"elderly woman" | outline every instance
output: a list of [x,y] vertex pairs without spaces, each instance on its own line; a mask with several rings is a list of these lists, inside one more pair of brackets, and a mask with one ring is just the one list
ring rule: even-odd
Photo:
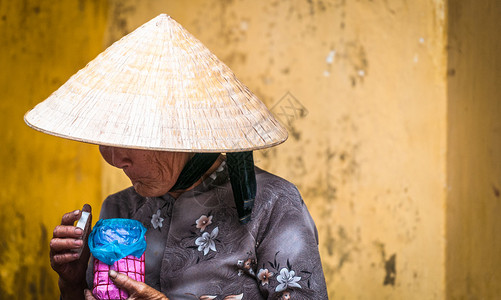
[[[253,166],[252,151],[276,145],[287,139],[287,133],[257,98],[236,78],[229,68],[177,23],[166,15],[160,15],[114,44],[70,79],[59,89],[25,116],[27,124],[43,132],[71,139],[100,145],[99,150],[108,163],[123,170],[133,183],[131,187],[108,197],[101,207],[100,219],[123,218],[139,220],[146,228],[145,283],[135,281],[123,274],[110,270],[109,275],[117,286],[127,291],[131,299],[328,299],[319,255],[316,228],[295,185]],[[59,275],[59,285],[62,299],[95,299],[90,290],[92,267],[88,267],[90,254],[83,231],[73,225],[81,217],[81,210],[63,215],[61,225],[56,227],[50,245],[51,266]],[[81,255],[73,251],[85,247]],[[91,211],[90,205],[85,205],[83,211]]]

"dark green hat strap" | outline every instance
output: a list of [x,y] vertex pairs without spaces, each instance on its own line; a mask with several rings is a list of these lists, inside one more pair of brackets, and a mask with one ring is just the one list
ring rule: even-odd
[[227,162],[230,179],[239,220],[243,224],[244,224],[250,221],[251,214],[256,194],[256,180],[254,168],[253,154],[252,150],[247,152],[243,152],[227,153]]
[[190,187],[200,179],[211,167],[219,157],[220,153],[196,153],[186,164],[180,174],[176,182],[170,191],[182,190],[186,189]]
[[[244,224],[250,221],[251,214],[256,194],[256,180],[254,168],[253,154],[252,150],[247,152],[226,153],[227,161],[229,175],[237,211],[240,223]],[[206,173],[219,157],[220,153],[196,153],[187,163],[181,172],[175,184],[170,191],[183,190],[189,188],[196,182]]]

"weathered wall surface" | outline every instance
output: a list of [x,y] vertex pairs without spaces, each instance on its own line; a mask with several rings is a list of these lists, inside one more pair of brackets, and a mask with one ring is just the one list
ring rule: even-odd
[[499,36],[499,21],[501,17],[501,2],[494,0],[478,1],[449,1],[449,20],[448,113],[448,151],[447,246],[446,272],[447,299],[499,299],[501,295],[501,220],[499,216],[501,211],[501,101],[501,59],[499,55],[501,51],[501,40]]
[[106,6],[99,1],[0,1],[0,128],[1,155],[0,164],[2,186],[0,190],[0,299],[58,299],[57,278],[49,264],[48,247],[53,228],[58,224],[63,213],[82,206],[85,201],[99,207],[100,201],[100,165],[95,147],[48,136],[30,129],[24,124],[23,117],[25,112],[44,99],[102,50],[103,33],[105,28]]
[[320,234],[320,247],[331,299],[444,299],[444,230],[446,127],[446,101],[445,10],[443,1],[343,1],[197,1],[173,2],[129,1],[112,1],[108,39],[115,40],[160,13],[167,13],[188,29],[234,70],[238,77],[256,93],[289,128],[290,138],[284,145],[255,154],[258,165],[282,176],[297,184],[315,220]]

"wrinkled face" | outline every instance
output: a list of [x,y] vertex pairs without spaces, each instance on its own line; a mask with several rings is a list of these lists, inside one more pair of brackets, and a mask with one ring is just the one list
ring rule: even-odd
[[122,169],[131,181],[133,186],[137,193],[145,197],[152,197],[164,195],[172,188],[184,166],[191,157],[191,153],[131,149],[106,146],[99,146],[99,149],[106,162],[115,167]]

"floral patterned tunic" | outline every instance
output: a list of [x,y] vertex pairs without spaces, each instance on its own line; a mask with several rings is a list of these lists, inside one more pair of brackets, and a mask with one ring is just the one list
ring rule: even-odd
[[137,194],[132,187],[110,196],[103,202],[100,218],[132,218],[140,221],[147,227],[146,272],[145,282],[163,293],[172,300],[184,299],[215,300],[248,299],[327,299],[326,287],[319,255],[316,228],[296,187],[283,179],[256,168],[257,192],[251,221],[244,225],[239,224],[226,166],[224,162],[219,169],[193,189],[182,194],[176,199],[167,194],[161,197],[143,197]]

